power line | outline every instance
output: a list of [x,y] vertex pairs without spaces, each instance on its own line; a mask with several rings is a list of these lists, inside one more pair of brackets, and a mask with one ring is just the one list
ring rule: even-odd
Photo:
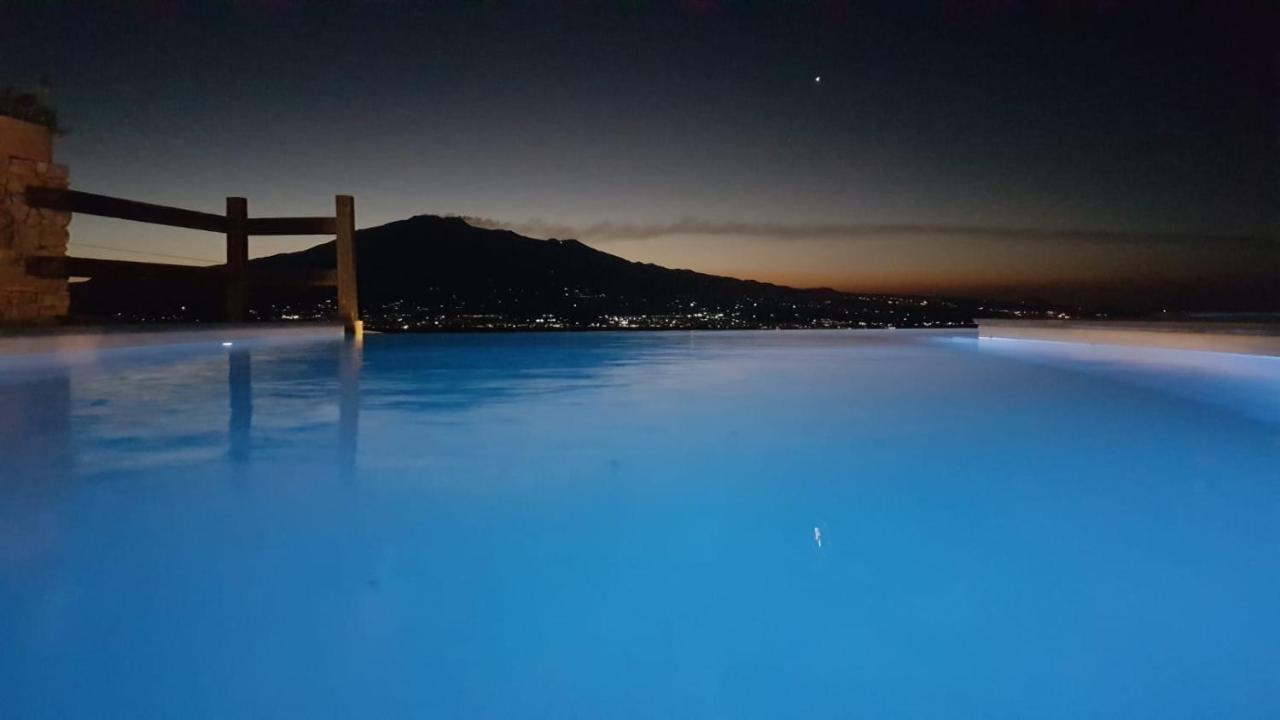
[[87,248],[135,254],[139,255],[148,256],[187,260],[205,263],[221,264],[225,261],[206,258],[188,256],[147,251],[134,250],[110,246],[105,246],[80,242],[72,242],[71,247]]

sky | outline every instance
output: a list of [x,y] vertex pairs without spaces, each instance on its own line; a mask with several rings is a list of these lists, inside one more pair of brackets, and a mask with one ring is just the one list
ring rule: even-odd
[[[1280,11],[1274,3],[966,0],[876,3],[827,0],[541,1],[194,2],[155,0],[125,3],[0,1],[0,84],[50,80],[53,101],[70,132],[56,147],[76,189],[219,213],[230,195],[249,197],[250,215],[317,215],[332,212],[333,194],[354,194],[360,228],[424,213],[461,215],[538,237],[573,237],[629,259],[788,284],[862,291],[1033,297],[1072,302],[1175,303],[1199,309],[1280,308],[1280,42]],[[79,216],[72,224],[73,255],[174,262],[220,261],[223,246],[217,236]],[[254,256],[307,247],[316,238],[253,238]]]

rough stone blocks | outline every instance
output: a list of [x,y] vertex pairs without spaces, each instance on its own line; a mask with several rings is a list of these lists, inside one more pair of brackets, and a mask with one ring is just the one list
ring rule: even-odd
[[[26,259],[34,257],[65,257],[68,239],[69,213],[27,206],[25,193],[28,187],[67,188],[68,168],[51,162],[50,144],[35,137],[37,126],[0,117],[0,165],[0,323],[35,323],[53,321],[66,316],[69,309],[69,295],[66,280],[30,277],[26,272]],[[13,156],[13,152],[23,152],[36,157]]]

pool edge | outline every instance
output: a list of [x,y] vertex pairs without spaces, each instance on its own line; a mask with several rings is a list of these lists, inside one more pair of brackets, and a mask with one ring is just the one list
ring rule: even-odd
[[90,353],[110,350],[199,343],[248,341],[253,340],[294,340],[340,338],[344,335],[342,323],[287,323],[283,324],[211,324],[207,326],[184,325],[168,327],[143,326],[103,327],[68,327],[12,332],[0,332],[0,357],[18,357],[32,355],[72,353]]
[[980,338],[1051,341],[1087,344],[1128,346],[1269,356],[1280,356],[1280,325],[1256,323],[1172,322],[1005,320],[978,320],[978,334]]

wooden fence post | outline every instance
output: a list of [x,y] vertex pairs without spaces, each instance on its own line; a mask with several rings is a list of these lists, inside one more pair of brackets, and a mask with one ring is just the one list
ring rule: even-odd
[[227,257],[226,270],[226,314],[228,322],[244,322],[247,318],[247,285],[248,239],[247,228],[248,222],[247,199],[239,197],[227,197],[226,202],[226,215],[227,219],[226,234]]
[[338,293],[338,312],[347,334],[359,337],[362,333],[362,324],[359,318],[356,265],[356,256],[354,242],[354,198],[348,195],[337,195],[335,220],[336,228],[337,287]]

